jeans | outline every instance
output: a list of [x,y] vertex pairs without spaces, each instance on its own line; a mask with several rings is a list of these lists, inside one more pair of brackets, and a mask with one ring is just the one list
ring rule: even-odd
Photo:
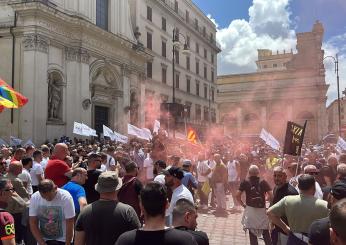
[[[270,245],[272,244],[271,239],[269,234],[269,230],[263,230],[263,237],[265,244],[266,245]],[[249,231],[250,245],[258,245],[258,241],[257,236],[251,233],[251,231]]]
[[290,233],[288,237],[287,244],[288,245],[306,245],[309,244],[305,242],[298,238],[292,233]]

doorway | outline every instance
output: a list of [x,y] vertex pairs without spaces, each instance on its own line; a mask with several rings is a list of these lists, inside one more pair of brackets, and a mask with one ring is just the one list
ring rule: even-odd
[[109,127],[109,109],[108,107],[100,106],[95,106],[94,120],[95,130],[96,130],[98,134],[103,133],[103,125]]

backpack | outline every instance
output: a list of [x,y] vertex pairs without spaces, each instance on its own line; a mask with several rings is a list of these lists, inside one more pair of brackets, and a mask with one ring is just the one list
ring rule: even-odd
[[251,180],[250,183],[249,197],[248,197],[250,204],[249,206],[251,206],[255,208],[264,208],[265,206],[265,201],[263,197],[263,193],[261,191],[260,183],[262,182],[251,183]]

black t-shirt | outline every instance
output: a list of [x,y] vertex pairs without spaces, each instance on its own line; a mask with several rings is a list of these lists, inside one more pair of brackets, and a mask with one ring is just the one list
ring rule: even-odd
[[140,228],[140,223],[136,213],[132,207],[123,203],[115,201],[102,200],[98,200],[93,203],[88,205],[82,210],[77,219],[76,224],[76,231],[84,231],[86,238],[86,245],[93,245],[97,244],[108,245],[113,245],[120,235],[125,232],[131,230]]
[[[246,205],[249,206],[257,208],[261,206],[265,207],[265,193],[271,190],[271,188],[268,183],[264,180],[260,181],[259,177],[256,177],[252,176],[247,180],[243,180],[240,184],[239,191],[241,191],[241,192],[245,191],[246,195]],[[261,198],[261,200],[257,199],[261,203],[254,203],[254,201],[252,198],[251,189],[254,185],[255,186],[259,193]]]
[[309,243],[313,245],[330,245],[330,232],[329,227],[330,229],[330,224],[329,217],[327,217],[325,218],[319,219],[313,222],[310,227],[309,230]]
[[99,175],[103,172],[97,169],[95,170],[88,170],[87,172],[88,178],[83,186],[85,190],[86,194],[86,198],[88,203],[90,204],[99,199],[100,195],[99,194],[95,189],[95,185],[97,182]]
[[195,239],[198,245],[209,245],[209,239],[206,233],[202,231],[190,230],[183,226],[179,226],[174,228],[182,231],[185,231],[191,234]]
[[192,235],[187,232],[174,229],[170,228],[170,229],[154,231],[134,230],[125,233],[120,236],[115,245],[140,245],[144,244],[167,245],[197,245],[197,243]]

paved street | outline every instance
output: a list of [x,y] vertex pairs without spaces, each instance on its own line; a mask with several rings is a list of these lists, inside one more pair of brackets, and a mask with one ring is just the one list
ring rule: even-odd
[[[248,234],[245,235],[245,233],[242,228],[241,223],[242,213],[236,214],[229,214],[228,218],[220,217],[215,217],[210,210],[208,213],[199,213],[198,222],[198,229],[207,232],[211,245],[244,245],[250,244],[249,241]],[[259,244],[264,244],[264,242],[259,240]]]

